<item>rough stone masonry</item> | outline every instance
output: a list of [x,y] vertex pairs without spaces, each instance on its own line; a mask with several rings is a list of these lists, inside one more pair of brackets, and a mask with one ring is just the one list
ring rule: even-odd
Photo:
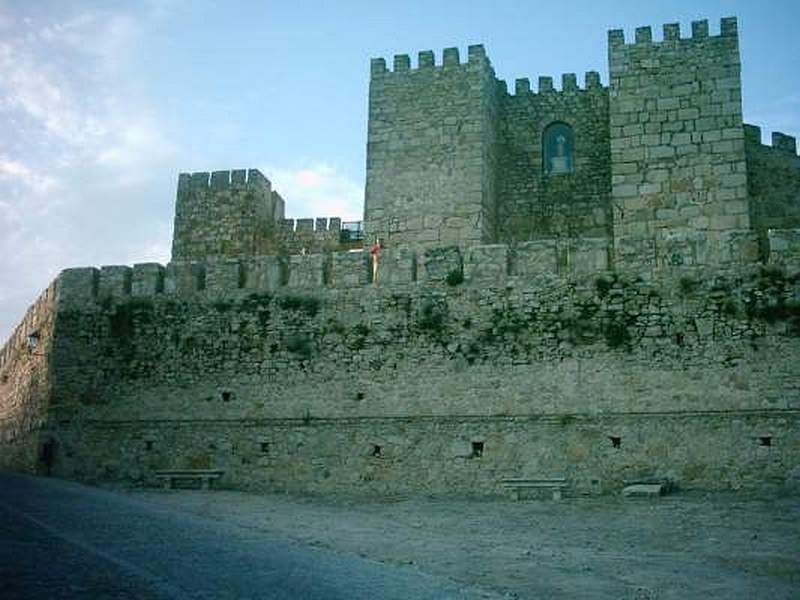
[[[218,485],[237,488],[348,493],[501,493],[504,478],[566,478],[568,495],[617,491],[625,482],[664,479],[686,488],[722,489],[797,484],[800,474],[800,372],[800,163],[794,138],[776,132],[771,146],[761,145],[760,129],[743,124],[737,22],[727,17],[713,36],[706,21],[692,23],[691,37],[682,37],[678,24],[665,25],[661,41],[645,26],[628,42],[621,31],[609,31],[610,82],[604,87],[597,73],[587,73],[582,87],[567,73],[556,90],[551,77],[540,76],[535,93],[528,78],[517,79],[512,94],[496,76],[483,46],[471,46],[463,62],[456,48],[446,49],[439,65],[432,52],[422,52],[414,69],[407,55],[371,61],[364,228],[333,218],[286,220],[284,200],[258,170],[184,174],[179,179],[171,263],[66,269],[37,300],[0,353],[0,466],[90,481],[114,479],[156,486],[158,470],[211,469],[223,472]],[[360,240],[380,237],[384,244],[374,281],[370,254]]]

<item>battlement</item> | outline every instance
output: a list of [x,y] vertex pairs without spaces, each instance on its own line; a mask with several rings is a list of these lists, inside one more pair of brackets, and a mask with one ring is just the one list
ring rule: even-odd
[[[214,297],[227,294],[265,292],[296,289],[353,288],[373,283],[371,259],[366,249],[361,251],[310,253],[287,256],[258,256],[253,258],[210,261],[174,262],[164,265],[153,263],[67,269],[58,278],[59,301],[66,306],[81,306],[89,302],[128,297],[209,295]],[[386,249],[380,255],[377,284],[383,287],[410,285],[457,285],[504,286],[514,281],[543,275],[565,279],[593,278],[614,271],[610,255],[612,247],[607,238],[553,238],[513,244],[474,245],[462,250],[457,246],[444,246],[417,250],[406,247]],[[712,266],[694,240],[675,234],[664,241],[666,254],[661,269],[681,273]],[[783,265],[790,245],[792,256],[796,255],[796,241],[800,230],[786,230],[771,235],[770,240],[775,245],[770,255]],[[729,262],[733,266],[745,262],[734,247],[743,240],[731,239]],[[670,260],[677,252],[686,257],[680,261]],[[336,231],[329,222],[325,232]]]
[[271,193],[271,182],[257,169],[242,169],[238,170],[228,170],[209,172],[180,173],[178,183],[178,193],[189,190],[219,190],[247,188],[253,190],[259,190]]
[[597,71],[587,71],[584,76],[584,83],[583,87],[578,87],[577,77],[575,73],[564,73],[561,77],[561,87],[558,91],[554,86],[552,76],[539,76],[537,92],[533,92],[531,88],[531,81],[527,78],[519,78],[515,79],[514,96],[522,96],[546,94],[556,94],[560,93],[567,94],[581,92],[606,90],[607,88],[601,84],[600,75]]
[[797,155],[797,143],[795,137],[779,132],[773,132],[771,136],[771,144],[767,145],[762,142],[762,131],[760,127],[748,124],[744,124],[745,138],[748,143],[754,143],[762,146],[769,147],[780,152]]
[[340,217],[324,217],[322,218],[311,218],[285,219],[281,220],[280,227],[283,232],[306,233],[340,232],[342,222]]
[[[59,299],[64,306],[79,307],[95,301],[129,297],[209,295],[213,297],[240,292],[276,292],[282,289],[352,288],[368,285],[372,278],[371,258],[366,250],[349,252],[311,253],[288,256],[262,256],[241,260],[221,260],[205,262],[173,262],[165,266],[157,263],[142,263],[129,266],[119,265],[66,269],[58,278]],[[544,240],[511,246],[502,244],[472,246],[462,251],[455,245],[417,251],[407,248],[385,249],[380,256],[377,284],[390,287],[414,284],[444,285],[448,280],[485,285],[504,285],[509,277],[528,277],[545,274],[562,277],[596,275],[609,270],[609,240],[599,238],[576,240]]]
[[406,54],[399,54],[394,56],[392,70],[388,69],[385,58],[372,58],[371,63],[371,74],[373,78],[387,75],[400,74],[437,69],[447,69],[468,66],[485,66],[490,64],[483,45],[470,45],[468,49],[467,62],[461,62],[459,49],[455,47],[445,48],[442,53],[442,61],[437,66],[434,52],[430,50],[420,51],[417,56],[417,68],[412,68],[410,55]]
[[680,23],[674,23],[664,24],[662,28],[662,38],[659,42],[653,39],[651,26],[645,26],[636,28],[633,42],[626,43],[624,30],[620,29],[609,30],[608,35],[609,48],[645,46],[656,44],[669,44],[677,42],[701,42],[711,38],[738,38],[738,27],[736,17],[725,17],[720,20],[720,34],[712,37],[709,33],[709,25],[708,20],[700,20],[691,22],[691,37],[681,37]]

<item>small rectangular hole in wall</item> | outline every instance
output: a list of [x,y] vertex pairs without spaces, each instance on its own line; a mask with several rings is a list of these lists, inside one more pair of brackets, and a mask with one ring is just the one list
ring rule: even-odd
[[613,449],[614,448],[620,448],[621,446],[621,437],[615,436],[609,436],[609,440],[611,441]]
[[477,441],[479,442],[472,442],[472,449],[471,458],[479,458],[483,456],[484,450],[484,442]]
[[356,395],[357,400],[363,400],[364,398],[365,397],[364,392],[359,391]]
[[268,454],[269,452],[269,442],[261,442],[260,445],[261,452],[264,454]]
[[224,391],[220,394],[223,402],[228,402],[232,400],[233,396],[232,392],[228,391]]
[[379,445],[373,445],[373,450],[372,448],[371,456],[376,457],[381,457],[382,455],[382,447]]
[[762,436],[758,438],[759,445],[764,447],[768,447],[772,445],[772,437],[770,436]]
[[150,440],[146,440],[148,441],[145,441],[145,450],[149,451],[153,449],[154,445],[154,442]]

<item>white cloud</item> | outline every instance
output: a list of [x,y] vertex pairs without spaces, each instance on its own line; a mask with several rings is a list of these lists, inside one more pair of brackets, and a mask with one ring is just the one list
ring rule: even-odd
[[164,164],[179,154],[176,145],[170,141],[155,106],[136,87],[137,74],[127,64],[146,34],[142,22],[146,17],[121,7],[117,12],[82,10],[59,4],[44,12],[29,4],[12,13],[0,7],[0,109],[0,134],[3,144],[0,160],[0,340],[8,335],[25,310],[58,271],[68,266],[129,261],[166,260],[169,247],[168,220],[144,212],[142,199],[150,198]]
[[51,192],[57,188],[57,181],[55,177],[38,173],[20,161],[7,158],[0,155],[0,181],[4,180],[13,183],[22,184],[36,194],[41,194]]
[[301,168],[289,168],[273,166],[265,166],[260,170],[272,181],[273,187],[286,201],[286,218],[327,217],[339,217],[348,221],[361,220],[363,216],[363,186],[340,173],[335,167],[324,163]]

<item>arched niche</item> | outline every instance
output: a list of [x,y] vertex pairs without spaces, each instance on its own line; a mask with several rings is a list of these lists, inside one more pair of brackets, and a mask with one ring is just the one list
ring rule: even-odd
[[552,176],[567,174],[574,172],[574,136],[572,128],[564,122],[554,122],[547,126],[544,131],[542,141],[543,170],[545,175]]

